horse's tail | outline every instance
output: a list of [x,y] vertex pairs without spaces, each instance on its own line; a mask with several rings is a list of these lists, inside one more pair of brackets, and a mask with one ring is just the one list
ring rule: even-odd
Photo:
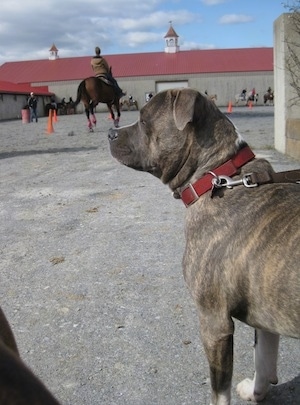
[[77,92],[77,97],[73,104],[73,107],[76,107],[80,102],[84,96],[87,96],[87,93],[85,85],[85,80],[84,80],[79,84]]

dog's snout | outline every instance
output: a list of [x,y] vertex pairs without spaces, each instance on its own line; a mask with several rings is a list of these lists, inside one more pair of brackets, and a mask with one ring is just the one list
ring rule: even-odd
[[109,141],[113,141],[117,139],[118,137],[118,133],[116,129],[112,128],[110,128],[108,132],[108,137]]

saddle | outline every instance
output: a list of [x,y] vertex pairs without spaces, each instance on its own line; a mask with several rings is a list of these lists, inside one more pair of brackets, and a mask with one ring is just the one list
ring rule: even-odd
[[105,74],[103,74],[95,76],[100,80],[104,82],[106,84],[112,86],[114,86],[114,84],[109,80]]

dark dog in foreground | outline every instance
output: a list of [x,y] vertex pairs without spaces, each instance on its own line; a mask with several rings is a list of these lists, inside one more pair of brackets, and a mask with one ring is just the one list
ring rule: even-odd
[[12,331],[6,318],[0,307],[0,405],[59,405],[59,403],[48,390],[44,385],[29,369],[20,358],[18,349]]
[[229,405],[233,365],[233,342],[234,324],[232,318],[236,318],[255,328],[255,375],[253,380],[247,379],[238,384],[237,391],[243,400],[261,401],[265,396],[270,384],[277,384],[276,369],[279,335],[284,335],[295,338],[300,338],[300,248],[300,184],[296,184],[296,180],[300,180],[300,170],[296,173],[276,174],[268,161],[256,158],[251,150],[238,133],[232,122],[208,99],[192,89],[175,89],[161,92],[151,99],[140,111],[140,120],[129,126],[109,130],[110,153],[121,163],[134,169],[151,173],[169,186],[177,198],[181,198],[187,207],[186,220],[186,247],[183,261],[184,277],[197,306],[199,313],[201,335],[210,368],[212,396],[211,405]]

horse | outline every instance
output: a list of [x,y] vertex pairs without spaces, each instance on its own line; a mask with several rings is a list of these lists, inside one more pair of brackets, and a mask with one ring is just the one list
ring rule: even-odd
[[123,99],[125,100],[121,100],[120,103],[121,109],[122,109],[126,106],[128,111],[132,108],[130,107],[135,107],[137,111],[139,109],[138,106],[138,104],[136,100],[131,100]]
[[66,114],[67,112],[67,104],[65,100],[65,98],[64,98],[62,99],[61,100],[61,101],[56,103],[56,108],[57,112],[58,112],[62,115]]
[[212,94],[214,95],[207,95],[208,98],[215,103],[217,100],[217,94]]
[[47,103],[45,106],[45,115],[48,116],[49,114],[49,110],[56,111],[57,114],[58,110],[58,105],[53,103]]
[[[74,109],[82,100],[84,105],[85,109],[86,116],[88,121],[88,127],[90,132],[93,132],[93,126],[96,126],[97,121],[95,116],[94,109],[98,103],[102,103],[106,104],[108,108],[115,127],[118,127],[121,114],[120,111],[120,97],[117,93],[113,85],[104,77],[96,77],[92,76],[85,79],[79,84],[77,92],[77,96],[76,100],[73,104]],[[114,113],[113,107],[115,107],[117,114],[117,118]]]
[[208,94],[207,90],[205,90],[204,95],[205,93],[206,97],[215,103],[217,99],[217,94],[211,94],[213,95]]
[[272,91],[268,91],[268,92],[264,94],[264,105],[266,105],[268,101],[268,106],[269,105],[274,105],[274,92]]
[[252,101],[256,103],[258,102],[258,93],[253,94],[253,93],[254,92],[250,91],[244,94],[236,94],[235,97],[235,104],[238,105],[239,105],[240,101],[244,102],[244,105],[248,105],[250,101]]
[[45,107],[45,113],[48,117],[49,113],[49,110],[56,111],[57,114],[59,110],[62,114],[66,113],[67,105],[67,104],[64,100],[64,99],[60,102],[51,101],[51,102],[46,104]]
[[259,95],[257,94],[259,93],[254,93],[254,95],[251,91],[250,93],[252,94],[248,96],[247,101],[247,105],[248,105],[250,101],[255,102],[255,104],[257,104]]

